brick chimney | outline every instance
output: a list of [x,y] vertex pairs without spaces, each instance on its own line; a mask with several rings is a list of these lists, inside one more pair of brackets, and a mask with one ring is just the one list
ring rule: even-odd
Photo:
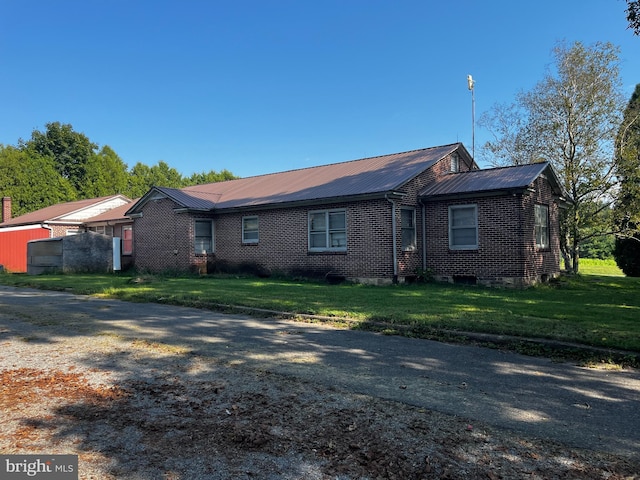
[[12,217],[12,202],[11,197],[3,197],[2,200],[2,215],[1,222],[5,222],[11,219]]

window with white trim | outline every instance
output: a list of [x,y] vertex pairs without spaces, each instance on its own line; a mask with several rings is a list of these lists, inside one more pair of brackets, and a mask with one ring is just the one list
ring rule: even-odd
[[478,248],[478,234],[477,207],[474,203],[473,205],[458,205],[449,207],[449,248],[455,250],[469,250]]
[[535,227],[536,247],[541,248],[549,248],[549,210],[547,205],[536,204],[534,208],[535,220]]
[[416,250],[417,243],[416,234],[416,213],[414,208],[401,207],[401,225],[402,247],[402,251],[412,251]]
[[242,218],[242,243],[258,243],[259,239],[259,227],[258,216],[246,216]]
[[213,252],[213,220],[196,220],[195,223],[194,248],[196,254],[207,254]]
[[453,173],[458,173],[460,170],[459,159],[458,155],[454,153],[454,154],[451,155],[450,160],[450,171]]
[[346,251],[347,247],[346,210],[324,210],[309,212],[308,220],[308,239],[309,251],[315,252],[326,251]]

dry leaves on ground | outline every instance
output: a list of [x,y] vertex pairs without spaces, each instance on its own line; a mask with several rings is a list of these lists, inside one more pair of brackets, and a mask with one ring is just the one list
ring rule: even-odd
[[[4,352],[14,355],[11,361],[3,354],[0,364],[0,407],[2,411],[0,451],[7,453],[74,453],[80,456],[80,478],[110,479],[285,478],[349,479],[496,478],[595,478],[609,479],[634,478],[640,466],[628,459],[585,451],[573,450],[551,442],[525,438],[462,419],[414,407],[328,389],[264,371],[249,371],[195,356],[164,352],[139,342],[84,340],[81,344],[95,364],[138,365],[139,372],[127,372],[84,366],[76,346],[73,358],[60,354],[61,343],[41,344],[12,339],[1,343]],[[29,367],[22,366],[16,355],[29,356]]]

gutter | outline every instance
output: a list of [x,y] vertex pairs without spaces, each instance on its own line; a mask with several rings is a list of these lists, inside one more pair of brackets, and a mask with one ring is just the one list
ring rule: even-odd
[[531,191],[529,187],[524,187],[520,188],[498,189],[481,191],[460,193],[455,192],[451,193],[430,195],[424,195],[419,198],[422,203],[452,200],[489,197],[502,196],[508,196],[516,194],[522,194],[528,191]]
[[391,191],[385,193],[379,192],[364,194],[301,200],[294,200],[282,202],[268,203],[227,207],[214,207],[206,210],[193,208],[175,209],[176,213],[185,213],[183,212],[198,213],[228,214],[292,208],[305,207],[321,206],[379,199],[386,199],[390,196],[397,198],[402,198],[406,193],[398,191]]

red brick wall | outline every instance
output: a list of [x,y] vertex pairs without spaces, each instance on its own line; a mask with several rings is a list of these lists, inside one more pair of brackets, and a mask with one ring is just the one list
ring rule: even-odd
[[[220,214],[216,217],[216,257],[232,263],[254,262],[270,270],[283,272],[302,271],[324,275],[329,272],[353,278],[391,278],[393,274],[390,227],[391,217],[391,204],[382,199],[348,204],[336,204],[299,208],[266,210],[246,213]],[[308,252],[308,212],[324,209],[345,209],[347,226],[347,252]],[[242,244],[242,219],[243,215],[257,215],[259,222],[259,242],[255,244]]]
[[[491,284],[507,284],[526,285],[558,274],[560,270],[559,261],[558,208],[553,199],[551,189],[543,179],[536,183],[535,193],[522,195],[506,195],[473,199],[433,202],[427,203],[427,218],[430,219],[427,229],[427,267],[433,270],[438,278],[452,281],[457,277],[476,277],[480,283]],[[477,204],[478,218],[478,248],[474,250],[449,250],[448,211],[449,205],[470,205]],[[534,203],[541,203],[549,206],[550,226],[550,248],[543,250],[536,248],[535,236]]]
[[[524,234],[526,239],[524,256],[525,260],[524,267],[524,277],[529,282],[535,281],[545,277],[552,277],[558,274],[560,270],[560,234],[559,230],[560,210],[558,206],[553,200],[554,196],[549,183],[541,176],[535,181],[535,191],[524,198],[525,220]],[[534,208],[535,203],[549,206],[549,249],[536,248]]]
[[[136,267],[143,270],[206,270],[207,262],[225,262],[230,264],[253,263],[274,272],[303,272],[321,274],[332,273],[355,279],[380,279],[388,281],[393,278],[393,236],[391,230],[392,203],[384,199],[318,206],[214,214],[215,252],[211,255],[195,255],[193,242],[194,220],[207,216],[184,213],[174,214],[175,203],[166,199],[148,201],[143,208],[143,216],[134,221],[134,254]],[[426,265],[440,278],[451,280],[456,276],[472,276],[485,283],[506,283],[527,284],[545,275],[553,276],[559,272],[557,217],[558,209],[552,201],[552,193],[546,181],[540,179],[535,193],[528,195],[487,197],[469,200],[426,203],[426,239],[422,238],[422,207],[417,201],[419,192],[439,175],[450,174],[450,163],[447,157],[402,187],[405,196],[394,203],[397,226],[395,234],[399,278],[415,274],[423,261],[423,248],[426,244]],[[322,209],[345,209],[347,225],[347,252],[317,253],[308,251],[308,212]],[[448,238],[448,206],[456,204],[478,204],[479,246],[476,250],[463,251],[450,250]],[[551,248],[539,252],[535,247],[533,206],[536,202],[549,204]],[[415,207],[417,243],[416,251],[402,252],[401,219],[400,210],[402,206]],[[244,215],[259,216],[259,243],[242,244],[242,219]],[[461,162],[460,170],[468,170],[468,166]]]
[[354,278],[389,278],[393,275],[390,227],[391,205],[384,200],[368,201],[355,204],[335,204],[323,206],[332,209],[346,209],[347,231],[347,252],[325,253],[308,253],[308,211],[321,210],[322,206],[286,209],[274,209],[246,213],[259,216],[259,242],[255,244],[242,244],[242,213],[217,214],[214,218],[215,250],[214,255],[195,255],[192,237],[195,219],[204,217],[185,213],[175,214],[172,209],[176,206],[168,199],[149,201],[143,208],[143,216],[134,220],[134,254],[136,267],[142,270],[156,271],[171,270],[193,270],[195,266],[202,266],[203,271],[207,262],[219,260],[235,264],[251,262],[273,271],[304,271],[325,274],[329,272]]
[[[173,210],[177,205],[169,199],[158,199],[147,202],[143,210],[143,217],[134,219],[134,233],[133,237],[135,266],[141,270],[157,271],[172,270],[188,270],[195,256],[192,238],[193,228],[193,220],[191,214],[181,213],[176,214]],[[203,261],[206,263],[206,256]]]
[[77,233],[81,232],[80,226],[76,225],[55,225],[47,224],[51,228],[52,234],[52,238],[66,236],[71,230]]
[[[434,181],[439,177],[451,174],[451,158],[448,156],[439,161],[427,171],[419,175],[406,184],[401,190],[406,194],[399,203],[396,211],[398,228],[396,233],[397,237],[397,246],[398,274],[399,278],[415,275],[418,269],[422,268],[423,260],[423,243],[422,233],[423,229],[422,212],[422,205],[418,203],[418,195],[425,187]],[[400,212],[401,206],[415,207],[416,223],[417,249],[413,251],[403,251],[402,246]],[[459,172],[470,171],[469,166],[460,157],[459,166]],[[426,215],[426,224],[430,225],[431,221],[430,217]],[[429,227],[425,226],[428,231]]]

